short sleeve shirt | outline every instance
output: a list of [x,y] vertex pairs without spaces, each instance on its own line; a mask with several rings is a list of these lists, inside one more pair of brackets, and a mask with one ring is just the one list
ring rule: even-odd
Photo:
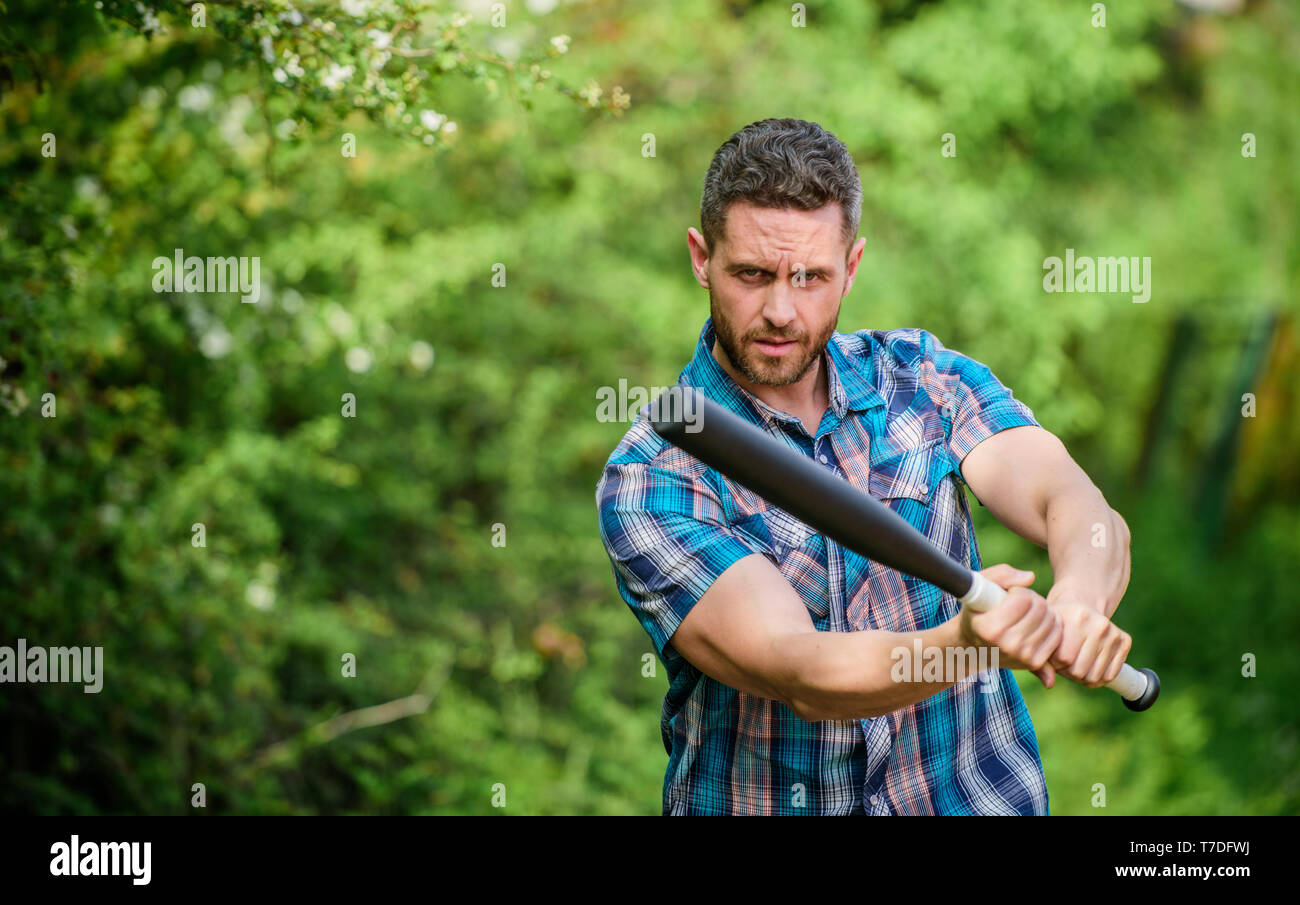
[[[687,614],[728,566],[751,554],[767,557],[800,597],[818,631],[918,631],[939,625],[960,612],[956,597],[852,552],[663,440],[638,416],[607,462],[596,491],[600,529],[620,595],[651,639],[670,680],[661,713],[661,733],[669,758],[663,792],[663,814],[1046,814],[1049,805],[1034,730],[1016,682],[1007,670],[987,670],[918,703],[875,718],[806,722],[782,703],[733,689],[703,674],[674,650],[671,637]],[[678,378],[892,508],[950,556],[976,570],[981,564],[959,463],[984,439],[1004,429],[1037,424],[1032,413],[982,364],[945,346],[923,329],[834,333],[822,359],[828,375],[829,407],[813,436],[796,417],[772,408],[736,384],[712,357],[713,326],[706,320],[694,356]]]

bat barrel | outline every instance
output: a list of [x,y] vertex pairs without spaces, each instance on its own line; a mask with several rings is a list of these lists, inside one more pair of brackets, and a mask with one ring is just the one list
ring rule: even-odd
[[970,570],[941,553],[901,516],[790,446],[689,387],[676,385],[659,396],[645,410],[653,428],[665,439],[845,547],[958,596],[970,588]]

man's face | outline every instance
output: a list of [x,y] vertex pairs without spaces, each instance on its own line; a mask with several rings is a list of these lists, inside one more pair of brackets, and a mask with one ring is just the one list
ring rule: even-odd
[[702,236],[695,230],[688,231],[696,277],[709,291],[711,315],[719,345],[734,368],[756,385],[783,386],[799,381],[816,363],[835,329],[841,300],[851,287],[865,240],[856,243],[846,261],[840,206],[832,203],[814,211],[765,209],[743,201],[734,203],[727,212],[725,237],[717,242],[712,255],[706,257]]

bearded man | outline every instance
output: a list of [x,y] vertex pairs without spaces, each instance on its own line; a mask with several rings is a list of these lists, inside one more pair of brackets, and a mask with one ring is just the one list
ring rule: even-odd
[[[1048,550],[1054,581],[1046,599],[1030,589],[1034,575],[1002,563],[981,571],[1009,592],[1001,606],[980,615],[963,611],[955,597],[849,551],[658,437],[644,417],[636,420],[608,460],[596,491],[600,529],[621,595],[650,637],[670,679],[660,726],[669,759],[663,791],[663,814],[1047,814],[1048,796],[1033,725],[1010,668],[1030,670],[1049,688],[1058,673],[1093,688],[1116,678],[1132,640],[1109,620],[1129,582],[1129,538],[1126,525],[1064,448],[984,365],[943,345],[923,328],[836,332],[840,304],[855,282],[866,239],[859,239],[860,175],[843,143],[814,122],[770,118],[745,127],[720,146],[705,177],[698,230],[686,230],[693,273],[710,298],[710,314],[678,383],[689,385],[888,505],[954,559],[981,569],[965,488],[1009,529]],[[893,669],[897,650],[972,648],[995,652],[1000,668],[971,675],[960,666],[931,682]]]

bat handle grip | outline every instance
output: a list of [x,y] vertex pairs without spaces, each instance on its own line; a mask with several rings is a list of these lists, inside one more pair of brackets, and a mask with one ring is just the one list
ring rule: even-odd
[[991,610],[1002,602],[1007,593],[1004,589],[980,573],[972,571],[971,575],[972,581],[970,589],[966,594],[958,599],[966,607],[976,612],[981,613]]
[[[1120,694],[1129,709],[1138,712],[1146,710],[1155,702],[1160,690],[1159,678],[1153,670],[1134,668],[1126,663],[1121,668],[1119,675],[1105,686]],[[1008,592],[978,572],[972,572],[972,583],[969,591],[958,599],[964,606],[981,613],[992,609],[1002,602]]]

